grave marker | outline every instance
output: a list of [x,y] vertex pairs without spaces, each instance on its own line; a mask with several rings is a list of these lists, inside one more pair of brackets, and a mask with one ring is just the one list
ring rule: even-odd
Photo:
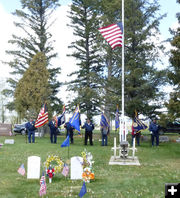
[[78,180],[78,179],[82,179],[83,167],[82,168],[83,159],[82,157],[76,156],[74,157],[72,157],[71,160],[71,179]]
[[40,157],[36,156],[32,156],[28,157],[27,172],[27,179],[39,179],[40,177],[40,159],[41,161]]

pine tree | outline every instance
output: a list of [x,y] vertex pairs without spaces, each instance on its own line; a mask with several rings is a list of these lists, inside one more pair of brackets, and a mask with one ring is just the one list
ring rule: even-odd
[[[60,73],[60,67],[52,68],[51,59],[56,57],[57,53],[54,52],[52,36],[50,32],[48,31],[49,27],[53,24],[51,20],[52,15],[54,10],[59,6],[58,0],[21,0],[22,10],[16,10],[13,14],[19,19],[14,23],[21,33],[22,31],[24,36],[16,35],[13,34],[11,40],[9,40],[9,44],[10,43],[18,48],[15,50],[6,50],[7,54],[11,55],[15,58],[12,61],[8,62],[9,66],[13,68],[13,72],[12,73],[13,77],[8,80],[11,88],[10,90],[5,90],[4,93],[8,96],[14,96],[14,91],[19,80],[19,76],[22,76],[27,69],[32,59],[37,52],[43,52],[47,58],[47,67],[50,73],[49,80],[51,87],[52,91],[51,100],[51,108],[54,110],[61,105],[61,101],[57,98],[56,94],[58,93],[58,89],[61,84],[56,79],[58,73]],[[11,103],[7,106],[11,109],[15,108],[14,107],[13,103]]]
[[[170,94],[170,99],[168,103],[166,103],[166,107],[168,108],[168,113],[169,119],[174,120],[178,118],[180,118],[180,27],[178,27],[177,30],[171,30],[172,35],[173,33],[173,38],[171,42],[171,44],[173,48],[171,51],[170,61],[171,65],[169,71],[168,76],[171,83],[174,87],[174,91]],[[180,25],[180,13],[177,13],[177,17],[179,25]],[[179,0],[176,2],[180,4],[180,0]]]
[[49,96],[51,92],[49,83],[48,81],[49,77],[49,73],[46,67],[47,67],[47,60],[45,56],[42,52],[38,52],[33,58],[28,69],[25,71],[23,76],[19,81],[15,90],[15,104],[16,110],[20,116],[21,119],[25,117],[33,116],[36,118],[43,103],[45,102],[49,105],[50,100]]
[[70,76],[76,76],[74,80],[70,82],[69,90],[73,90],[77,95],[73,101],[74,104],[79,104],[80,106],[81,112],[85,112],[91,119],[93,115],[96,115],[100,106],[101,100],[100,94],[101,94],[100,90],[101,84],[100,85],[101,80],[100,75],[102,72],[102,67],[99,54],[98,48],[96,43],[98,22],[97,18],[97,14],[94,7],[96,1],[88,0],[73,0],[72,2],[70,14],[71,24],[70,26],[74,28],[74,33],[77,37],[76,41],[72,42],[70,48],[73,48],[74,52],[70,55],[77,59],[77,65],[79,66],[79,70],[75,72],[70,74]]
[[[159,33],[158,26],[159,26],[159,22],[163,17],[156,14],[159,9],[158,1],[155,0],[150,2],[147,0],[126,0],[125,3],[125,49],[125,114],[133,118],[135,110],[144,115],[152,116],[156,113],[156,109],[160,107],[158,102],[163,95],[160,91],[160,86],[164,84],[165,78],[165,71],[160,71],[156,69],[154,65],[158,59],[158,53],[162,46],[154,43],[152,38],[157,37]],[[121,105],[119,100],[116,96],[121,97],[121,48],[117,48],[113,51],[113,55],[112,57],[108,51],[109,56],[108,58],[112,60],[111,63],[112,67],[111,78],[108,79],[108,86],[110,91],[108,95],[117,100],[117,104]],[[109,18],[111,23],[115,23],[121,21],[121,12],[120,7],[114,7],[119,2],[115,0],[108,4],[113,6],[109,9],[113,9],[112,12],[108,12],[104,9],[103,14],[107,14],[103,18],[104,23],[107,23]],[[115,109],[115,104],[113,104]]]

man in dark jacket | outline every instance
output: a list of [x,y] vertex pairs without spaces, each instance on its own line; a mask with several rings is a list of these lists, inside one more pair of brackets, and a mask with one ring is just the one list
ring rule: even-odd
[[159,131],[158,133],[159,129],[158,123],[157,125],[155,118],[152,123],[151,121],[150,127],[149,125],[149,130],[151,133],[152,146],[154,146],[154,138],[156,138],[156,146],[159,146]]
[[64,126],[66,129],[66,137],[69,135],[70,136],[71,144],[75,143],[74,142],[73,137],[73,133],[74,129],[70,123],[68,122],[67,121],[64,125]]
[[55,117],[53,117],[52,121],[50,121],[48,125],[50,128],[50,139],[51,143],[55,143],[56,145],[57,141],[57,135],[58,125],[57,121]]
[[31,142],[31,135],[32,137],[32,143],[35,143],[35,131],[36,129],[35,124],[35,120],[34,122],[32,118],[30,118],[29,123],[28,121],[25,125],[25,127],[28,132],[28,140],[30,144]]
[[90,119],[87,119],[86,123],[81,127],[84,128],[85,128],[85,145],[87,145],[87,141],[89,137],[90,145],[93,145],[92,139],[93,129],[94,131],[94,126],[92,122],[90,122]]

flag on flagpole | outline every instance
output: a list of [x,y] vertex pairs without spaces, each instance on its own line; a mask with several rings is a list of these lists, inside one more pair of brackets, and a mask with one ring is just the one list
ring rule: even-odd
[[117,106],[115,118],[115,129],[117,130],[118,129],[120,124],[119,115],[119,111],[118,106]]
[[24,164],[23,164],[19,167],[18,172],[18,173],[24,176],[25,175],[25,171]]
[[79,106],[77,106],[72,117],[69,121],[69,122],[73,128],[77,130],[80,135],[80,119]]
[[62,175],[64,175],[66,177],[67,176],[69,172],[69,168],[67,164],[64,164],[63,170],[62,171]]
[[44,104],[40,111],[40,112],[37,119],[35,123],[35,127],[38,128],[42,126],[48,122],[48,115],[47,106],[48,105]]
[[83,182],[83,184],[79,194],[79,197],[82,198],[87,192],[85,182]]
[[148,127],[136,116],[135,115],[133,122],[133,127],[136,131],[136,133],[142,131],[140,130],[144,130]]
[[100,126],[103,127],[109,127],[109,123],[107,117],[102,113],[100,122]]
[[39,195],[42,196],[46,194],[46,181],[44,173],[44,171],[40,180],[40,186]]
[[122,22],[117,22],[119,23],[109,25],[109,26],[104,27],[100,28],[99,29],[99,30],[102,35],[111,46],[112,48],[113,49],[118,46],[122,47],[122,43],[123,27]]
[[69,134],[67,137],[61,145],[61,147],[67,147],[68,145],[68,148],[70,144],[69,139]]

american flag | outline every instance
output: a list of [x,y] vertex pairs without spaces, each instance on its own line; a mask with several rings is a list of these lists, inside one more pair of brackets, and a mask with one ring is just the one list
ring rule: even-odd
[[25,175],[25,171],[24,164],[23,164],[19,167],[18,172],[18,173],[24,176]]
[[62,171],[62,175],[64,175],[66,177],[67,176],[69,172],[69,168],[67,164],[64,164],[63,170]]
[[102,35],[111,46],[112,48],[113,49],[118,46],[122,47],[122,39],[123,31],[123,27],[121,22],[120,22],[116,24],[112,24],[110,25],[105,27],[99,28],[99,30]]
[[40,180],[40,186],[39,195],[42,196],[46,194],[46,181],[44,173],[44,171]]
[[48,113],[46,104],[44,104],[40,111],[40,112],[37,119],[35,123],[35,127],[37,128],[42,126],[48,122]]

